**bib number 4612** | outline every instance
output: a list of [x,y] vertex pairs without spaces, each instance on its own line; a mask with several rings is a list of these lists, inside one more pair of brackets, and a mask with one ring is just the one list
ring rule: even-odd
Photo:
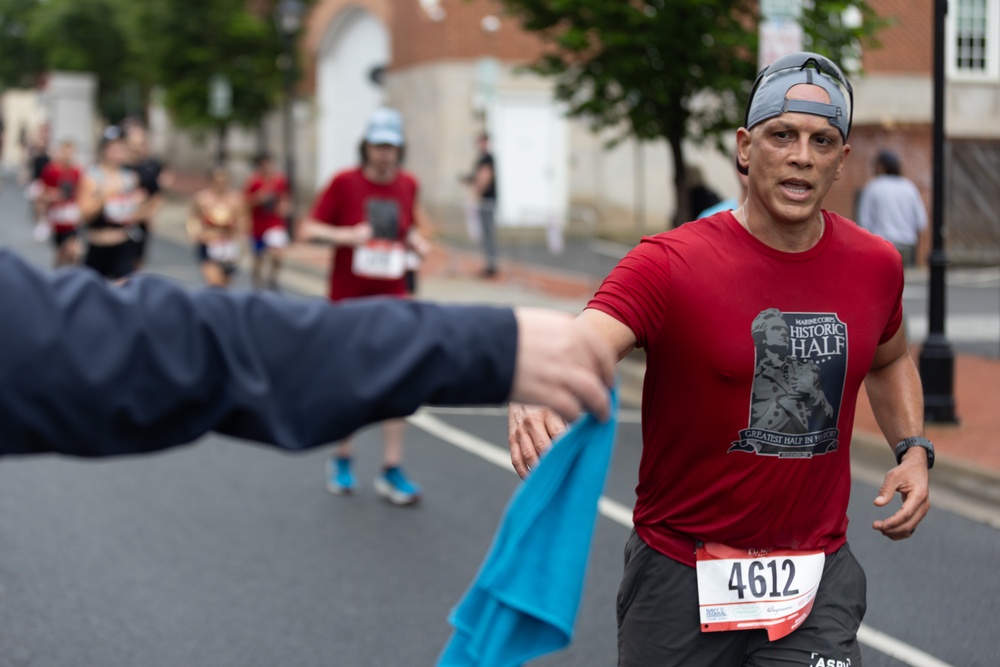
[[[793,587],[795,576],[795,562],[786,558],[779,564],[777,560],[769,560],[765,562],[757,560],[733,562],[728,585],[729,590],[736,592],[738,599],[745,600],[747,591],[752,598],[759,599],[767,597],[776,598],[799,595],[798,589]],[[747,570],[744,577],[744,566]]]

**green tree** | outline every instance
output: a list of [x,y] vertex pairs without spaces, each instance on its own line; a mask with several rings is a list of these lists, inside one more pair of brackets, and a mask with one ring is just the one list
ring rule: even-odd
[[131,60],[121,20],[121,0],[46,0],[36,3],[28,33],[28,37],[33,47],[43,54],[45,69],[94,73],[98,79],[98,106],[105,118],[117,119],[125,113],[125,92],[132,78],[129,66]]
[[[684,140],[696,143],[713,142],[721,148],[721,135],[741,125],[744,104],[756,72],[758,0],[500,0],[506,11],[518,19],[525,30],[540,34],[548,48],[531,69],[555,79],[557,97],[567,103],[569,115],[588,119],[593,130],[618,130],[615,142],[630,136],[642,141],[665,138],[671,152],[678,206],[674,219],[675,225],[698,213],[688,211]],[[857,45],[869,38],[884,24],[863,0],[813,0],[801,19],[808,48],[841,61],[856,55]],[[848,9],[860,14],[861,22],[848,22],[840,19]]]
[[[192,128],[219,128],[222,134],[230,121],[247,126],[256,125],[266,113],[274,107],[282,84],[282,76],[275,63],[282,51],[280,38],[270,15],[250,13],[247,0],[170,0],[170,2],[133,2],[128,14],[129,33],[142,77],[147,86],[163,87],[165,105],[179,125]],[[208,106],[210,80],[217,76],[226,77],[232,89],[232,111],[229,117],[222,119],[211,116]]]
[[28,39],[28,31],[35,10],[39,4],[38,0],[0,0],[0,87],[23,87],[33,85],[38,76],[45,71],[44,54]]

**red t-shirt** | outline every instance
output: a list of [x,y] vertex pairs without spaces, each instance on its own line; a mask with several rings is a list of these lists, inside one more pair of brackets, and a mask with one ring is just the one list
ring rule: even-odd
[[40,176],[41,181],[47,190],[54,191],[59,197],[49,204],[46,212],[47,218],[56,232],[65,232],[76,228],[79,221],[79,210],[76,206],[76,200],[81,174],[79,167],[71,165],[61,165],[50,161],[43,169]]
[[267,230],[277,227],[285,227],[284,222],[278,213],[278,209],[281,199],[287,196],[289,191],[287,181],[282,174],[273,174],[265,178],[261,173],[254,173],[248,179],[244,187],[244,191],[248,201],[252,201],[252,196],[261,191],[266,191],[270,195],[263,201],[251,205],[252,236],[256,239],[260,239]]
[[[377,238],[404,243],[414,221],[414,211],[419,187],[416,177],[402,170],[391,184],[377,184],[367,179],[359,167],[337,174],[316,202],[311,217],[318,221],[337,226],[352,226],[364,221],[372,224]],[[329,295],[331,300],[372,296],[404,296],[406,292],[405,278],[383,279],[356,275],[353,270],[354,248],[342,246],[335,248],[330,276]]]
[[825,212],[825,231],[816,246],[802,253],[784,253],[758,241],[727,211],[643,240],[610,274],[587,307],[600,310],[630,327],[647,356],[642,408],[643,445],[634,518],[637,533],[650,546],[673,559],[694,566],[695,539],[743,548],[823,549],[830,554],[846,542],[847,508],[851,483],[849,452],[857,395],[878,346],[894,335],[901,324],[903,275],[900,256],[891,245],[836,214]]

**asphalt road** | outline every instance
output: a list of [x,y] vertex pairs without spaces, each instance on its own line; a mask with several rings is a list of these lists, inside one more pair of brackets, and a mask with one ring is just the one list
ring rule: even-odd
[[[378,428],[362,431],[356,444],[361,492],[354,498],[331,497],[323,488],[325,450],[293,456],[211,435],[192,446],[150,456],[93,462],[51,457],[0,460],[0,667],[49,666],[368,666],[431,665],[450,634],[445,618],[477,571],[507,500],[519,482],[514,474],[411,425],[407,430],[408,470],[427,490],[419,508],[398,509],[376,499],[369,482],[376,472],[380,447]],[[876,488],[856,481],[851,509],[850,543],[868,573],[869,604],[864,652],[867,667],[991,667],[1000,663],[1000,639],[995,632],[1000,611],[1000,577],[996,576],[1000,531],[941,510],[931,513],[912,540],[893,544],[870,529],[871,520],[886,513],[871,506]],[[615,664],[614,604],[627,528],[605,516],[598,520],[586,590],[573,647],[538,664],[586,667]],[[634,413],[625,413],[605,494],[625,506],[631,502],[639,451],[639,429]],[[47,247],[30,242],[22,204],[9,187],[0,196],[0,241],[43,263],[49,262]],[[432,412],[430,416],[503,449],[506,421],[497,410]],[[189,250],[167,243],[153,247],[152,268],[192,285],[198,282]]]

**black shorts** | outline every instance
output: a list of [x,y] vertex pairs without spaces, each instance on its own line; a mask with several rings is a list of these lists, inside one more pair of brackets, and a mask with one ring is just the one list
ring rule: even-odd
[[133,261],[142,261],[145,257],[149,233],[148,221],[140,221],[136,223],[135,228],[129,230],[130,242],[133,247]]
[[220,262],[212,259],[208,253],[208,246],[202,242],[195,245],[195,256],[199,264],[206,263],[213,263],[219,266],[225,275],[229,276],[235,273],[238,265],[234,262]]
[[827,665],[861,666],[861,657],[856,635],[866,610],[866,580],[864,572],[846,545],[826,558],[823,575],[811,613],[798,629],[779,640],[770,643],[765,629],[702,633],[700,626],[696,570],[653,550],[633,531],[625,549],[625,569],[617,603],[619,667],[771,667],[775,665],[815,665],[821,657]]
[[87,251],[84,264],[106,278],[116,280],[127,276],[133,272],[135,268],[134,250],[132,242],[126,241],[118,244],[106,246],[94,245],[89,245]]

